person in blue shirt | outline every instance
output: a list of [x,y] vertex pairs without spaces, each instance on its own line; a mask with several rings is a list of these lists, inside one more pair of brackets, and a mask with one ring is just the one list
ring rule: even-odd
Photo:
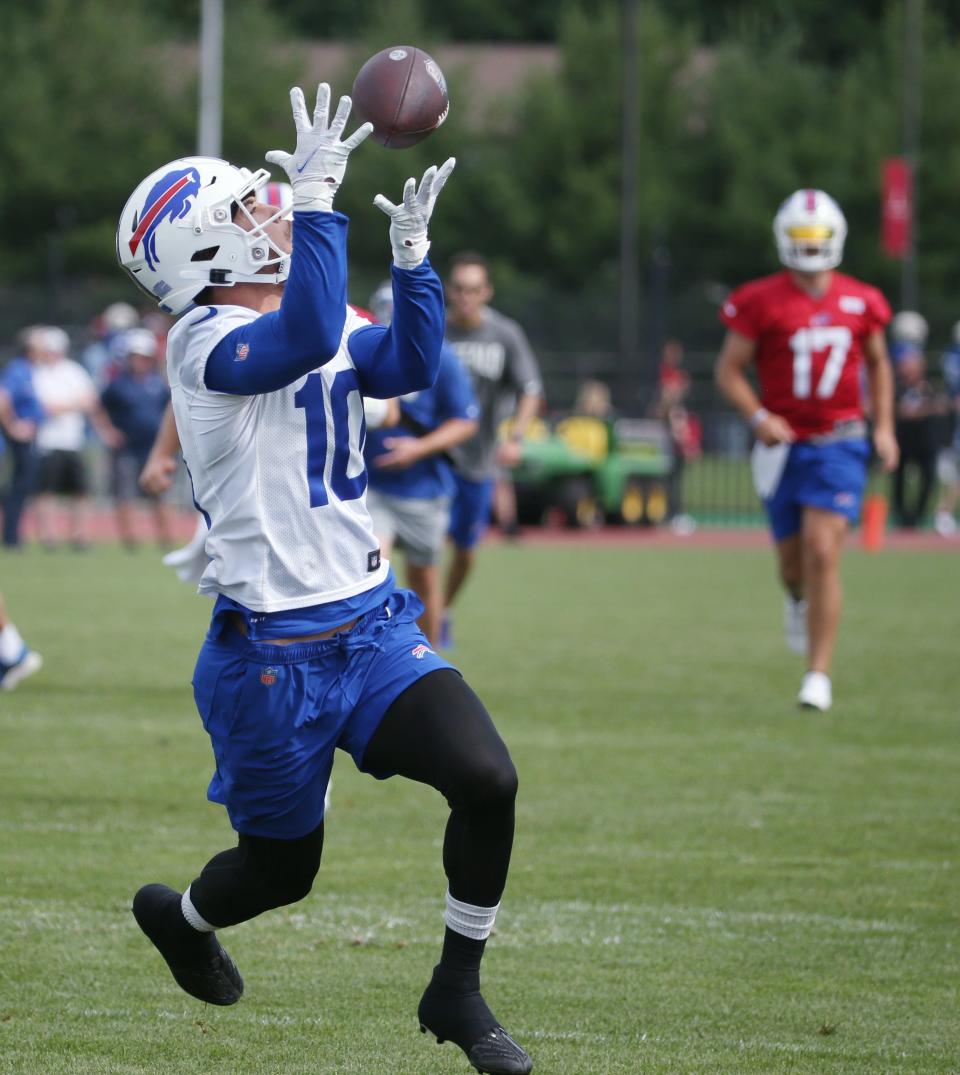
[[[120,371],[101,393],[100,404],[109,422],[108,444],[111,458],[111,490],[115,503],[117,525],[121,540],[128,549],[135,549],[138,544],[133,503],[143,494],[138,481],[160,427],[170,396],[166,381],[157,366],[158,348],[155,335],[147,329],[134,328],[121,335],[112,349],[114,359],[120,363]],[[150,496],[155,538],[160,545],[170,546],[172,535],[169,506],[161,496]]]
[[24,354],[10,360],[0,375],[0,386],[8,401],[10,421],[3,423],[3,431],[11,458],[9,481],[3,501],[3,546],[14,549],[21,545],[21,523],[23,511],[29,497],[35,492],[39,468],[39,458],[36,446],[36,433],[46,415],[38,398],[33,381],[34,364],[40,359],[45,337],[43,327],[37,326],[25,330],[22,336]]
[[[390,411],[385,424],[375,427],[368,412],[364,454],[368,468],[367,504],[383,554],[388,557],[395,542],[404,552],[408,584],[422,600],[425,610],[418,622],[432,644],[438,644],[443,605],[438,563],[444,548],[454,487],[452,463],[447,450],[475,435],[478,428],[479,409],[469,377],[451,346],[442,345],[439,372],[432,387],[400,397]],[[371,295],[370,309],[378,321],[387,325],[392,318],[393,297],[391,284],[385,282]]]
[[183,892],[159,882],[142,886],[133,898],[133,916],[185,991],[209,1004],[230,1005],[241,999],[244,981],[217,938],[217,931],[306,897],[318,872],[324,839],[324,793],[337,747],[350,754],[359,769],[381,780],[398,774],[436,788],[451,806],[441,855],[447,883],[443,948],[417,1009],[421,1029],[458,1045],[476,1069],[494,1075],[528,1075],[533,1063],[498,1022],[480,993],[480,964],[506,882],[513,837],[517,777],[512,761],[483,704],[451,665],[436,653],[414,621],[424,609],[415,594],[399,588],[377,542],[365,501],[368,477],[362,454],[364,397],[386,399],[429,389],[439,373],[444,314],[442,285],[428,260],[427,228],[437,197],[455,165],[453,158],[405,184],[400,205],[378,195],[373,201],[389,218],[394,314],[390,327],[374,325],[347,307],[347,218],[332,208],[350,154],[373,129],[368,123],[344,138],[351,101],[345,96],[331,122],[329,85],[321,84],[312,118],[299,88],[290,92],[297,135],[295,152],[271,151],[266,159],[285,169],[293,189],[293,220],[257,197],[270,176],[199,156],[172,161],[144,178],[119,217],[116,246],[122,267],[168,312],[183,315],[167,337],[167,364],[175,424],[198,507],[209,523],[201,591],[215,597],[211,623],[193,674],[194,697],[217,763],[207,797],[225,806],[238,844],[215,855]]

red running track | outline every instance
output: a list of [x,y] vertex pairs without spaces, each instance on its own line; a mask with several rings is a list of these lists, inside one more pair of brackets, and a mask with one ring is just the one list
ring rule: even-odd
[[[703,528],[683,537],[666,528],[605,527],[587,531],[557,528],[523,528],[518,545],[596,548],[624,548],[757,549],[768,548],[771,542],[768,532],[762,528]],[[887,531],[883,548],[901,551],[951,553],[960,552],[960,536],[946,539],[930,531]],[[92,512],[90,530],[93,541],[106,542],[119,540],[112,511],[98,508]],[[174,532],[178,543],[187,542],[194,532],[196,516],[191,512],[180,512],[174,518]],[[148,542],[153,540],[149,516],[143,513],[138,516],[138,531],[143,541]],[[33,521],[28,512],[24,520],[24,537],[28,542],[36,539]],[[511,542],[492,529],[488,539],[492,542]],[[850,547],[860,547],[860,533],[855,531],[849,538]]]

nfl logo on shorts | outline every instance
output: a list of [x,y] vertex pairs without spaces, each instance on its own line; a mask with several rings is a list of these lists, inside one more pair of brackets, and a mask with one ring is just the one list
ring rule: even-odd
[[260,679],[261,683],[267,686],[271,686],[277,681],[277,669],[273,667],[269,667],[261,672]]

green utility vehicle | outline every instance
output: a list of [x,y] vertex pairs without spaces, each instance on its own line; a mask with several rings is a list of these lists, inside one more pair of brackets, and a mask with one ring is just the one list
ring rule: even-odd
[[552,423],[536,422],[528,431],[521,463],[513,472],[520,523],[590,528],[609,522],[631,525],[654,525],[666,518],[670,509],[670,476],[673,464],[670,443],[662,423],[655,420],[622,418],[609,422],[597,418],[574,415]]

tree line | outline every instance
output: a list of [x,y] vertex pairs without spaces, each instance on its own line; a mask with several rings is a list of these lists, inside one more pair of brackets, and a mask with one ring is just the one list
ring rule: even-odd
[[[458,104],[472,94],[469,69],[446,71],[454,104],[448,123],[421,146],[397,154],[369,144],[355,156],[337,205],[350,215],[354,283],[358,302],[384,274],[390,257],[384,226],[370,202],[377,191],[395,194],[406,177],[451,153],[460,161],[437,221],[434,254],[439,267],[454,248],[479,248],[494,261],[500,304],[533,320],[548,344],[615,348],[619,238],[621,5],[617,3],[435,4],[422,0],[383,2],[364,23],[348,21],[358,5],[228,0],[224,71],[224,156],[257,168],[267,148],[287,146],[291,138],[285,91],[303,78],[305,33],[317,32],[315,8],[330,11],[332,28],[352,36],[346,70],[333,76],[335,93],[348,90],[351,73],[368,53],[402,39],[430,46],[466,30],[454,17],[484,8],[502,14],[511,34],[557,42],[560,72],[531,78],[511,99],[495,102],[478,126]],[[821,186],[840,200],[850,223],[845,268],[880,285],[896,304],[900,267],[879,249],[881,161],[901,151],[904,10],[901,2],[831,4],[820,1],[722,4],[644,1],[639,26],[639,231],[643,292],[638,298],[645,322],[655,314],[696,339],[716,335],[715,306],[724,289],[776,266],[770,226],[779,202],[797,186]],[[115,280],[114,229],[119,209],[135,183],[159,163],[194,151],[197,83],[191,51],[198,0],[159,5],[119,0],[38,0],[8,13],[0,47],[0,107],[5,118],[0,138],[0,284],[47,279],[52,243],[68,275]],[[955,5],[926,3],[924,21],[922,140],[917,178],[919,267],[923,311],[942,332],[960,315],[960,42]]]

